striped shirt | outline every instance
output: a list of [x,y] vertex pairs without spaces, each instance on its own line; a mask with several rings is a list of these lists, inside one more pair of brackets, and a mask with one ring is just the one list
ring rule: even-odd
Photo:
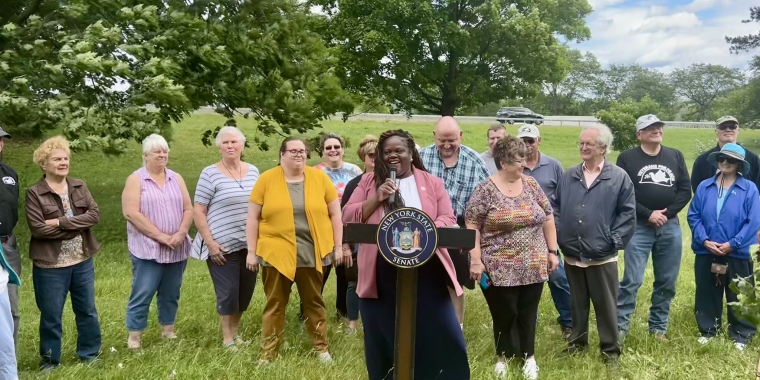
[[[169,169],[165,169],[166,180],[163,189],[154,181],[144,166],[133,173],[140,179],[140,213],[160,231],[171,236],[178,232],[184,215],[182,192],[175,172]],[[143,234],[131,223],[127,221],[128,245],[129,252],[139,259],[155,261],[159,264],[180,262],[187,259],[190,251],[190,240],[188,235],[185,240],[178,248],[173,249],[154,240]]]
[[[248,164],[248,173],[240,182],[224,175],[216,165],[211,165],[203,169],[198,181],[194,198],[194,202],[207,207],[207,222],[213,239],[226,250],[225,254],[248,248],[245,231],[249,198],[253,188],[259,177],[259,171],[256,166]],[[205,261],[210,254],[201,234],[197,233],[193,242],[191,257]]]
[[487,178],[489,177],[488,169],[484,161],[477,152],[467,146],[461,145],[459,150],[457,163],[451,167],[446,166],[438,151],[436,145],[431,145],[424,148],[419,151],[420,156],[427,171],[432,174],[441,179],[444,183],[445,188],[449,195],[455,214],[459,217],[464,216],[466,204],[477,186]]

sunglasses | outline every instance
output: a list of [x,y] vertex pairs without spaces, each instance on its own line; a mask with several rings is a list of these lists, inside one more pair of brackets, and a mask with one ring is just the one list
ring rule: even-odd
[[732,124],[728,123],[730,124],[723,124],[719,125],[717,129],[722,130],[735,130],[739,127],[738,126],[737,124]]
[[721,163],[725,162],[729,164],[737,164],[741,161],[739,160],[725,156],[720,156],[717,158],[717,162]]
[[536,141],[536,139],[532,138],[522,138],[523,142],[530,145],[534,144]]
[[324,150],[329,151],[334,150],[338,150],[342,148],[340,145],[334,145],[332,146],[326,146],[325,145]]

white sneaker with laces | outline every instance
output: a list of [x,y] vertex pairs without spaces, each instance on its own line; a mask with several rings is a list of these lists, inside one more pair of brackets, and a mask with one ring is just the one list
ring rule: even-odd
[[745,344],[736,342],[735,344],[734,342],[734,346],[738,351],[742,351],[744,350],[746,345]]
[[708,344],[711,338],[705,337],[699,337],[697,341],[699,344],[704,345]]
[[320,353],[317,357],[318,360],[324,364],[332,364],[333,362],[333,360],[329,352],[322,352],[324,353]]
[[497,378],[501,379],[505,378],[507,370],[506,363],[504,362],[497,362],[495,366],[494,371],[497,377]]
[[526,360],[522,369],[523,375],[526,379],[530,380],[534,380],[538,379],[538,374],[539,368],[536,363],[535,358],[530,358]]

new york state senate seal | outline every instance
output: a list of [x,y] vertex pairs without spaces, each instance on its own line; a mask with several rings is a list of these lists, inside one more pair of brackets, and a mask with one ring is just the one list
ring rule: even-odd
[[429,216],[420,210],[413,208],[401,208],[386,214],[380,222],[377,231],[377,246],[382,257],[392,265],[402,268],[411,268],[421,266],[431,258],[435,253],[438,241],[438,232],[434,222]]

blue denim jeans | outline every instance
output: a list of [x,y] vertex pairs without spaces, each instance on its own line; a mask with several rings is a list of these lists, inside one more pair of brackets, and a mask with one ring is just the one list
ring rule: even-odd
[[61,358],[62,314],[66,299],[69,293],[77,327],[77,355],[82,360],[88,361],[97,358],[101,347],[101,332],[95,302],[94,282],[95,278],[93,260],[91,258],[83,262],[69,267],[48,269],[33,266],[33,281],[36,303],[41,315],[39,324],[41,365],[43,367],[60,365]]
[[132,289],[126,312],[126,326],[129,331],[142,331],[146,329],[149,310],[152,299],[156,296],[158,311],[158,320],[161,325],[173,325],[177,313],[183,276],[187,260],[168,264],[160,264],[153,260],[144,260],[130,255],[133,264],[132,269],[133,278]]
[[17,363],[14,342],[14,320],[10,304],[8,288],[6,287],[0,294],[0,379],[18,379],[17,370]]
[[617,310],[619,330],[624,334],[629,331],[631,318],[636,306],[637,293],[642,284],[648,259],[651,251],[654,276],[654,282],[649,319],[649,332],[654,333],[667,333],[670,306],[676,291],[676,283],[680,267],[682,254],[682,234],[679,219],[673,218],[661,227],[653,227],[643,222],[639,222],[635,233],[624,251],[624,275],[619,288]]
[[548,283],[552,298],[556,309],[559,315],[556,321],[563,327],[572,328],[570,289],[565,270],[562,258],[560,256],[559,261],[559,267],[550,275]]

